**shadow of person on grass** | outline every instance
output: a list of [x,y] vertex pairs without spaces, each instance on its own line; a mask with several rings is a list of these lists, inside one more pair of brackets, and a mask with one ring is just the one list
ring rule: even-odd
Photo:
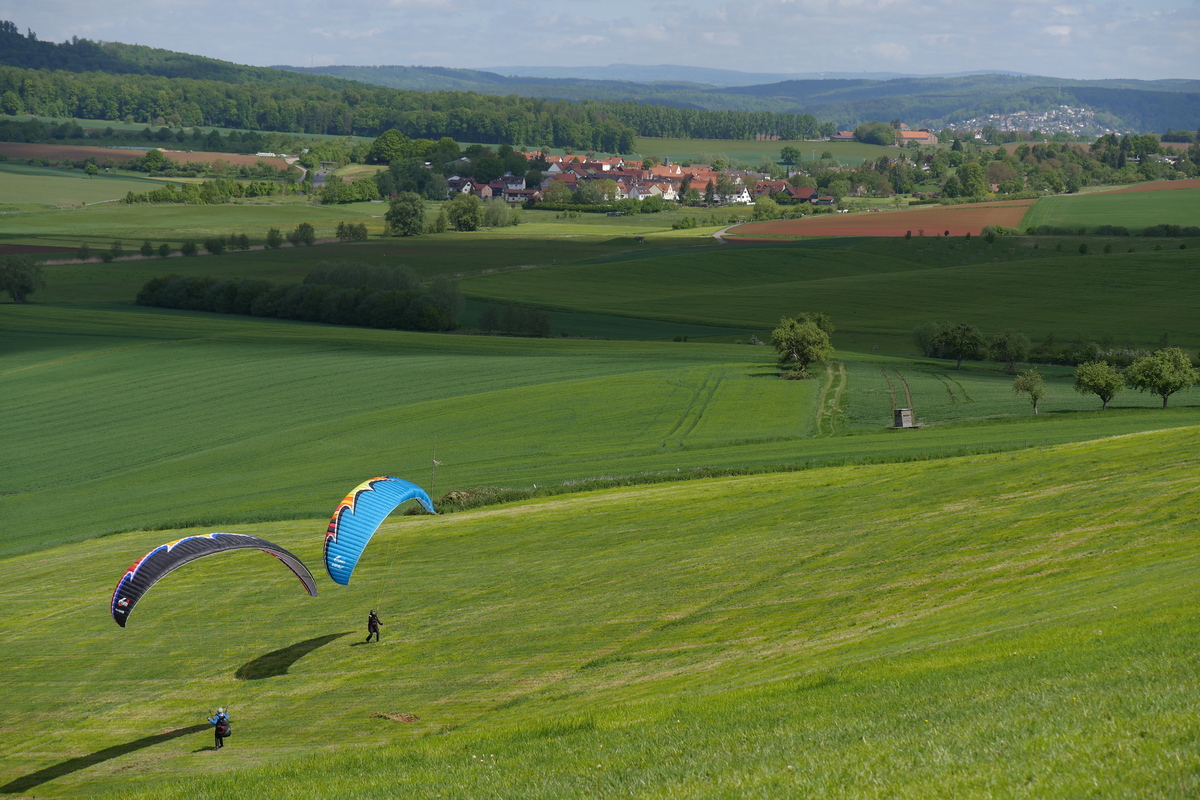
[[42,769],[31,774],[19,777],[0,787],[0,793],[10,794],[27,793],[32,789],[44,783],[117,757],[180,737],[208,730],[212,727],[208,724],[198,724],[138,739],[133,741],[111,746],[87,755],[76,757]]
[[309,653],[337,639],[350,634],[352,630],[340,633],[326,635],[296,643],[260,656],[245,664],[236,670],[235,677],[240,680],[260,680],[286,674],[290,666]]

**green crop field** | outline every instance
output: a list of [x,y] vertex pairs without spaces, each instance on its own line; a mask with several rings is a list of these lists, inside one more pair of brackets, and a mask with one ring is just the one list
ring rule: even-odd
[[819,159],[822,152],[828,151],[836,158],[850,164],[856,164],[868,159],[873,160],[881,156],[896,157],[899,148],[853,142],[811,141],[768,141],[637,138],[635,142],[635,150],[639,156],[665,156],[676,162],[687,160],[697,160],[702,156],[725,155],[737,162],[756,167],[765,155],[778,163],[782,147],[788,146],[796,147],[806,160]]
[[1022,228],[1033,225],[1047,225],[1086,228],[1090,231],[1101,225],[1123,226],[1135,235],[1146,227],[1161,224],[1172,224],[1186,226],[1200,226],[1200,189],[1177,189],[1179,190],[1136,192],[1113,192],[1045,197],[1032,206],[1020,223]]
[[[1188,600],[1196,591],[1198,428],[966,459],[830,469],[598,492],[448,516],[403,519],[384,525],[347,588],[319,576],[320,597],[308,599],[280,564],[258,553],[215,558],[186,566],[153,588],[122,630],[108,618],[109,592],[129,562],[177,532],[134,533],[3,560],[15,593],[0,628],[6,687],[0,791],[42,797],[215,798],[455,796],[462,797],[801,797],[1190,796],[1200,787],[1196,619]],[[237,526],[278,543],[319,569],[324,520]],[[218,705],[229,706],[235,734],[217,754],[204,716]],[[379,608],[385,626],[380,644],[361,645],[364,611]]]
[[[36,118],[26,114],[18,115],[0,114],[0,120],[11,120],[22,122],[33,120],[46,124],[76,123],[88,131],[103,131],[107,128],[123,132],[140,132],[148,128],[157,133],[162,126],[141,122],[125,122],[118,120],[100,120],[77,118],[65,118],[42,116]],[[205,125],[197,127],[206,134],[214,129],[226,135],[231,131],[248,132],[248,129],[240,128],[235,129]],[[286,133],[288,138],[328,139],[335,138],[322,134]],[[335,137],[341,139],[350,139],[356,141],[372,141],[374,137]],[[190,137],[192,127],[184,128]]]
[[967,319],[989,334],[1014,326],[1038,341],[1053,332],[1061,341],[1082,335],[1099,341],[1106,334],[1142,347],[1158,341],[1164,332],[1188,347],[1200,345],[1192,320],[1200,296],[1192,277],[1196,258],[1187,251],[1151,251],[1146,239],[1128,243],[1140,252],[1083,257],[1056,252],[1056,240],[1001,239],[991,246],[978,237],[969,244],[950,239],[854,241],[710,248],[693,252],[466,277],[463,291],[475,297],[634,316],[770,330],[780,317],[815,308],[831,315],[840,329],[834,343],[847,349],[870,350],[873,343],[888,352],[909,351],[912,331],[926,321],[951,317]]
[[128,176],[104,175],[89,177],[81,171],[31,167],[0,163],[0,212],[32,210],[46,207],[77,206],[83,203],[92,203],[122,199],[130,191],[141,192],[153,190],[159,184],[146,180]]
[[[108,245],[114,238],[139,245],[146,237],[156,242],[167,241],[176,244],[186,238],[202,239],[209,236],[244,232],[261,243],[271,226],[287,231],[304,221],[313,224],[319,238],[332,238],[339,222],[365,223],[376,235],[383,230],[382,216],[386,209],[383,204],[358,203],[341,206],[319,206],[304,201],[268,198],[235,204],[213,205],[129,205],[118,203],[82,208],[0,216],[0,242],[75,247],[85,241],[93,245]],[[126,183],[124,190],[148,191],[158,185],[149,181]]]

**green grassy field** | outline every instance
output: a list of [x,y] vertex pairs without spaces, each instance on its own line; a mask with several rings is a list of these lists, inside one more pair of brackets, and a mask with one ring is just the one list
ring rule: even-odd
[[[348,588],[320,579],[320,598],[308,599],[280,565],[258,553],[215,558],[187,566],[152,589],[123,630],[107,617],[109,593],[128,563],[175,532],[129,534],[2,562],[18,592],[0,626],[6,683],[1,791],[45,797],[266,798],[284,796],[696,797],[1189,796],[1198,788],[1196,620],[1187,600],[1196,591],[1197,428],[1014,453],[925,463],[840,468],[591,493],[450,516],[400,519],[380,531]],[[318,566],[324,520],[237,527],[277,542]],[[217,705],[230,706],[235,736],[216,754],[203,717]],[[378,607],[385,624],[381,644],[359,645],[365,610]]]
[[1020,223],[1022,228],[1033,225],[1049,225],[1069,227],[1083,227],[1091,230],[1100,225],[1124,226],[1134,235],[1146,227],[1161,224],[1192,226],[1200,225],[1200,189],[1180,189],[1168,191],[1129,192],[1113,192],[1045,197],[1032,206]]
[[[417,334],[147,309],[8,306],[0,320],[5,342],[0,358],[0,439],[17,454],[0,479],[0,510],[10,527],[0,552],[23,550],[140,527],[270,519],[320,514],[318,497],[333,496],[361,477],[391,473],[424,479],[436,447],[442,491],[480,486],[547,486],[599,477],[679,473],[699,469],[786,469],[841,462],[921,458],[1024,447],[1197,422],[1196,392],[1179,393],[1166,413],[1153,395],[1121,394],[1108,414],[1095,414],[1096,399],[1073,393],[1068,370],[1051,370],[1042,416],[1034,420],[996,364],[956,372],[942,362],[844,354],[818,381],[781,382],[768,347],[667,342],[547,340]],[[911,405],[926,428],[918,433],[889,431],[893,406]]]

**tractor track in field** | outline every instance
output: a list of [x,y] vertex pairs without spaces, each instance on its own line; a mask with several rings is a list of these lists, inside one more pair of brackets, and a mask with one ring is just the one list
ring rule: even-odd
[[713,370],[709,370],[702,381],[697,385],[693,387],[692,396],[683,412],[677,420],[674,426],[663,438],[663,446],[669,443],[673,437],[678,437],[677,444],[682,445],[687,436],[696,428],[703,416],[708,406],[724,379]]
[[817,436],[834,436],[844,425],[844,410],[842,406],[842,397],[848,385],[848,377],[844,362],[830,362],[825,367],[825,380],[818,398],[816,418]]

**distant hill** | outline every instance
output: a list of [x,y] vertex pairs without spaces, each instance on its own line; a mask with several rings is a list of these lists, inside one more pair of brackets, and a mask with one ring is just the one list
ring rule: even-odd
[[102,72],[112,74],[152,75],[169,78],[185,78],[233,83],[291,82],[332,87],[340,82],[326,76],[313,75],[301,77],[275,69],[248,66],[156,48],[112,42],[99,42],[73,37],[70,41],[56,43],[38,40],[35,35],[22,35],[12,21],[0,21],[0,65],[32,69],[59,70],[70,72]]
[[[483,70],[506,76],[518,76],[542,78],[568,78],[645,83],[649,82],[688,83],[706,84],[713,87],[741,86],[780,82],[788,80],[823,79],[835,78],[884,80],[915,77],[904,73],[886,72],[847,72],[815,71],[799,73],[752,73],[733,70],[677,65],[653,65],[612,64],[605,66],[573,67],[522,66],[488,67]],[[982,74],[986,71],[975,71],[922,77],[956,77],[964,75]]]
[[[808,114],[849,127],[869,120],[899,120],[935,128],[990,114],[1049,110],[1063,105],[1088,108],[1114,128],[1141,131],[1200,128],[1200,80],[1137,81],[1124,79],[1084,81],[1010,73],[970,73],[948,76],[851,75],[838,73],[795,75],[762,84],[753,80],[781,76],[668,65],[653,67],[614,64],[607,68],[507,67],[505,72],[412,66],[334,66],[309,68],[279,67],[301,73],[341,77],[401,89],[474,91],[491,94],[512,94],[553,99],[629,101],[692,109]],[[728,83],[740,77],[745,83]]]

